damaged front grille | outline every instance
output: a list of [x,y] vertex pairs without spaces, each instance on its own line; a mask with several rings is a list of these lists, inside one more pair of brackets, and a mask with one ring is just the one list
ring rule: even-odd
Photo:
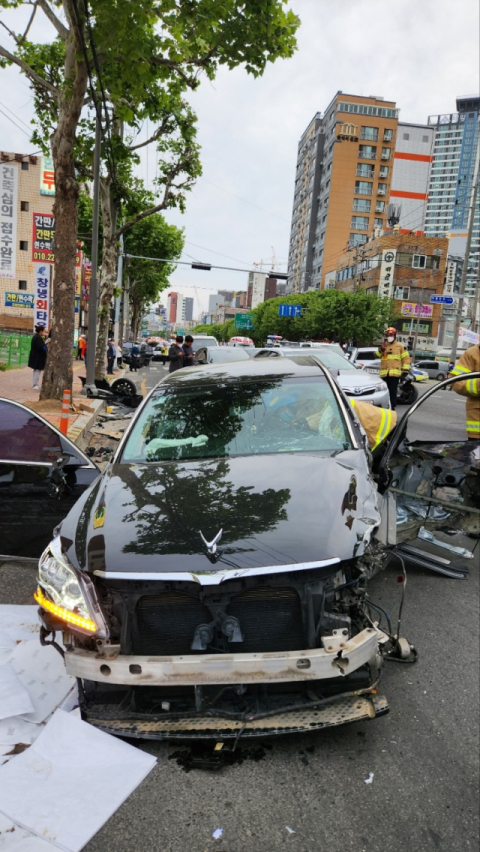
[[[292,588],[257,587],[245,590],[224,603],[206,602],[187,592],[166,590],[160,594],[141,596],[137,603],[133,628],[133,653],[158,656],[181,655],[211,651],[228,651],[230,641],[236,653],[296,650],[305,647],[305,639],[300,598],[296,590]],[[226,621],[231,624],[234,618],[241,629],[230,638],[223,628]],[[203,646],[194,640],[201,626],[207,628],[208,641]]]
[[166,590],[160,594],[143,596],[138,600],[133,627],[133,654],[162,656],[190,654],[192,641],[195,630],[199,624],[211,622],[211,616],[208,608],[196,597],[187,593]]

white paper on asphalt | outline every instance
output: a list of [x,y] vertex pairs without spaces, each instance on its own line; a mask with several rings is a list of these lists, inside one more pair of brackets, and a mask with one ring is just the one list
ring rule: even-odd
[[156,758],[97,729],[73,715],[57,710],[32,746],[0,768],[0,811],[17,824],[69,852],[79,852],[153,768]]
[[59,848],[39,838],[22,828],[16,825],[9,819],[0,814],[0,852],[54,852]]
[[0,666],[0,720],[15,716],[34,712],[34,708],[28,692],[22,684],[12,667],[9,664]]
[[[0,636],[3,641],[8,636],[13,643],[12,648],[18,641],[29,640],[39,636],[40,625],[38,615],[38,607],[35,605],[0,605]],[[0,647],[4,647],[1,643]]]
[[43,729],[43,725],[36,724],[25,720],[19,717],[10,717],[0,721],[0,746],[13,746],[19,743],[31,744]]
[[11,665],[23,686],[27,689],[35,711],[21,716],[28,721],[38,723],[45,720],[67,696],[75,683],[75,679],[66,673],[63,658],[52,646],[41,646],[36,639],[18,644],[11,657]]

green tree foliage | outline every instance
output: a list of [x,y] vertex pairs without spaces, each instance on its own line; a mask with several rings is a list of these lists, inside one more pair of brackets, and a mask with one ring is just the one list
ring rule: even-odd
[[[295,36],[300,20],[287,8],[284,0],[193,0],[138,0],[120,3],[115,0],[0,0],[0,8],[18,12],[18,28],[24,20],[23,9],[29,10],[29,21],[22,33],[1,22],[15,45],[9,49],[0,44],[0,67],[14,63],[28,79],[33,92],[38,121],[36,137],[49,138],[56,174],[56,245],[53,293],[55,322],[40,397],[62,399],[63,390],[72,384],[71,351],[73,346],[75,273],[79,188],[75,163],[78,129],[84,107],[95,101],[97,111],[101,108],[100,100],[108,101],[115,111],[112,123],[104,112],[104,137],[108,137],[109,181],[102,188],[102,207],[108,211],[108,228],[104,220],[104,256],[108,267],[101,307],[103,312],[111,286],[115,240],[119,235],[112,223],[112,198],[116,191],[116,164],[122,162],[121,122],[132,125],[148,116],[157,124],[151,141],[160,142],[168,136],[163,120],[172,114],[171,103],[178,104],[182,91],[197,89],[202,75],[213,80],[220,65],[234,68],[241,65],[254,77],[263,73],[267,62],[292,55],[297,46]],[[176,151],[170,147],[160,168],[165,193],[155,210],[137,212],[135,220],[176,203],[174,196],[183,182],[172,166]],[[28,37],[37,10],[43,14],[52,27],[52,44],[35,45]],[[182,148],[182,132],[176,140]]]
[[[147,305],[157,300],[161,291],[168,286],[168,280],[175,268],[174,264],[125,257],[124,279],[127,279],[131,313],[131,329],[133,337],[138,337],[141,315]],[[125,254],[137,255],[175,260],[181,255],[184,243],[183,231],[175,226],[167,223],[163,217],[157,213],[136,223],[125,233]]]
[[[167,223],[162,214],[156,213],[137,222],[125,234],[123,253],[165,259],[171,263],[140,260],[136,258],[125,258],[123,270],[124,285],[128,288],[131,307],[131,331],[134,336],[138,336],[138,324],[142,313],[149,303],[156,301],[161,293],[168,285],[168,280],[175,268],[174,262],[181,254],[184,244],[183,229]],[[85,192],[81,192],[79,199],[79,233],[81,237],[88,236],[85,245],[85,254],[91,258],[91,241],[89,237],[92,228],[93,204],[91,197]],[[102,254],[103,228],[100,220],[99,237],[99,253]],[[132,209],[127,206],[127,212]]]
[[[394,300],[382,298],[360,289],[350,293],[333,290],[319,292],[315,291],[267,300],[252,311],[254,330],[248,334],[258,346],[264,343],[269,335],[277,334],[290,341],[299,341],[307,339],[325,339],[342,343],[353,340],[356,345],[368,345],[382,337],[385,327],[396,320]],[[233,319],[222,325],[197,327],[197,333],[204,329],[216,336],[218,340],[226,340],[235,335]],[[293,318],[280,317],[278,313],[280,304],[293,304],[302,306],[302,316]]]

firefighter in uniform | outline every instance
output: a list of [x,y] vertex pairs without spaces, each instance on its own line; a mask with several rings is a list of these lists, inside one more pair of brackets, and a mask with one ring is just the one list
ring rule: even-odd
[[[466,405],[466,427],[467,435],[469,440],[480,440],[480,378],[471,378],[464,381],[459,381],[452,385],[454,391],[459,394],[467,398]],[[471,347],[463,353],[459,360],[451,371],[450,376],[460,376],[464,374],[475,372],[480,372],[480,345],[477,344]]]
[[369,446],[372,452],[381,444],[396,425],[397,421],[397,415],[395,411],[390,410],[377,407],[368,403],[350,399],[350,403],[366,433]]
[[396,409],[398,383],[403,372],[408,372],[410,361],[410,357],[408,352],[403,345],[396,341],[396,329],[392,327],[388,327],[386,333],[386,339],[379,347],[376,353],[377,357],[381,359],[380,370],[380,377],[384,379],[388,387],[390,397],[391,409]]

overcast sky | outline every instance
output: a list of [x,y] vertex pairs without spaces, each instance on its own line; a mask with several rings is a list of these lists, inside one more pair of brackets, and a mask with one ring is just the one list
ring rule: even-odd
[[[323,112],[336,92],[379,96],[396,101],[402,121],[426,123],[428,115],[455,111],[455,96],[479,93],[479,0],[337,0],[290,0],[290,6],[303,21],[298,34],[298,50],[294,58],[269,65],[262,79],[252,79],[243,69],[221,70],[213,84],[206,80],[190,99],[199,119],[199,141],[202,147],[203,175],[188,198],[186,215],[168,211],[167,220],[185,228],[186,245],[183,260],[194,259],[247,270],[263,260],[265,272],[270,266],[274,252],[279,270],[286,271],[298,139],[317,110]],[[191,296],[197,293],[196,308],[206,309],[209,292],[222,288],[246,290],[247,273],[221,271],[203,272],[179,266],[171,279],[171,288]],[[32,115],[32,100],[27,82],[13,69],[0,72],[0,107],[25,130]],[[27,153],[32,150],[27,135],[0,114],[2,131],[0,149]],[[141,175],[150,182],[155,177],[155,152],[143,156]],[[0,30],[0,43],[9,46],[8,35]],[[45,29],[36,31],[41,39]]]

